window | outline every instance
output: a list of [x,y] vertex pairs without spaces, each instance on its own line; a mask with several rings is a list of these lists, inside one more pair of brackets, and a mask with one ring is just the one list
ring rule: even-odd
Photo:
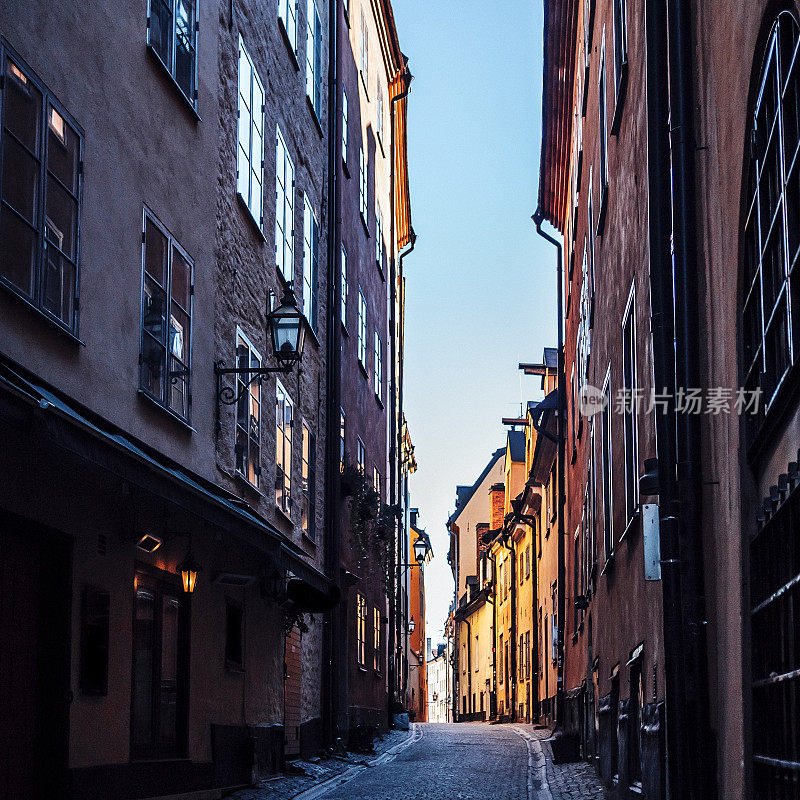
[[[236,376],[239,399],[237,404],[235,453],[236,461],[236,472],[257,488],[260,486],[261,466],[260,449],[261,391],[261,381],[257,378],[251,381],[249,372]],[[237,331],[236,363],[238,369],[259,369],[262,364],[262,358],[242,332]]]
[[383,238],[383,220],[381,211],[376,199],[376,204],[375,208],[376,218],[376,261],[379,269],[383,272],[383,249],[384,245]]
[[78,247],[82,178],[82,134],[50,93],[16,57],[3,48],[2,121],[2,187],[0,207],[0,281],[42,311],[59,325],[74,333],[78,327]]
[[525,655],[524,659],[525,663],[525,678],[529,680],[531,676],[530,661],[530,631],[526,631],[525,634],[525,651],[524,649]]
[[276,253],[276,265],[286,281],[293,281],[294,251],[294,216],[293,212],[294,204],[294,166],[290,157],[281,132],[277,128],[276,141],[276,233],[275,241]]
[[627,0],[613,0],[614,46],[615,90],[616,103],[620,104],[624,99],[625,82],[627,77]]
[[524,638],[523,634],[519,634],[518,659],[518,678],[521,682],[524,678],[524,667],[525,659],[524,642]]
[[366,632],[367,612],[367,605],[365,597],[359,593],[356,595],[357,601],[357,657],[359,665],[364,666],[366,662],[365,653]]
[[303,312],[312,330],[317,334],[318,328],[318,296],[319,226],[308,196],[304,194],[304,245],[303,268]]
[[349,0],[343,0],[343,7],[346,19],[349,15]]
[[306,81],[307,95],[319,121],[322,116],[322,40],[321,23],[315,0],[308,0],[307,9],[307,22]]
[[631,402],[625,402],[623,418],[625,455],[625,489],[626,521],[630,521],[637,510],[639,501],[638,472],[638,457],[637,396],[639,391],[637,381],[636,332],[635,290],[632,285],[630,292],[623,321],[623,390],[625,399]]
[[290,45],[293,52],[297,52],[297,0],[278,0],[278,15],[285,31]]
[[373,611],[373,667],[376,672],[380,672],[381,668],[381,617],[380,610],[376,607]]
[[524,553],[520,553],[518,561],[519,584],[522,585],[524,581]]
[[291,506],[291,477],[293,406],[292,402],[281,383],[277,380],[276,393],[276,420],[277,424],[276,437],[276,478],[275,482],[277,507],[285,513],[289,513]]
[[504,670],[503,667],[503,634],[500,634],[499,637],[498,658],[499,662],[498,667],[498,671],[499,683],[503,683]]
[[237,190],[258,226],[262,228],[263,218],[262,208],[263,186],[263,134],[264,112],[264,90],[254,65],[240,37],[239,44],[239,108],[238,131]]
[[303,531],[311,541],[315,540],[316,522],[316,437],[304,423],[302,433],[302,451],[301,472],[302,502],[301,525]]
[[383,138],[383,125],[384,103],[382,86],[381,86],[379,81],[376,88],[376,133],[379,140],[382,144]]
[[359,287],[358,300],[358,358],[362,366],[366,369],[367,354],[366,347],[367,324],[366,317],[366,302],[363,293]]
[[243,629],[243,610],[242,606],[230,600],[226,600],[225,654],[226,667],[240,670],[243,666],[243,646],[244,642]]
[[340,471],[343,471],[345,462],[346,420],[346,416],[344,411],[340,408],[340,444],[339,461]]
[[196,0],[150,0],[148,16],[148,30],[147,41],[171,75],[184,95],[192,104],[196,105],[197,93],[196,70],[197,66],[196,43],[198,22]]
[[367,225],[367,207],[368,195],[367,176],[368,172],[366,158],[363,146],[360,146],[359,151],[359,207],[363,222]]
[[525,573],[526,579],[530,576],[531,562],[531,549],[530,544],[526,546],[525,557]]
[[379,503],[382,499],[382,488],[381,475],[377,467],[374,467],[373,472],[373,489],[378,497]]
[[186,746],[185,736],[188,704],[188,686],[186,681],[189,650],[188,610],[176,580],[160,580],[143,571],[137,571],[134,583],[133,664],[131,718],[131,757],[136,758],[172,758],[185,756]]
[[606,561],[612,560],[614,553],[612,494],[612,460],[613,456],[612,441],[612,406],[610,394],[610,367],[604,382],[603,393],[608,400],[600,415],[601,431],[601,455],[604,537],[604,549]]
[[594,294],[595,280],[595,245],[596,241],[595,234],[593,205],[593,169],[590,168],[589,173],[587,195],[587,230],[584,257],[584,270],[585,274],[583,280],[588,280],[589,294],[589,328],[593,327]]
[[143,266],[142,327],[140,345],[140,389],[153,399],[185,420],[189,421],[191,404],[190,385],[190,346],[193,284],[192,263],[174,240],[149,212],[145,209],[143,232]]
[[346,329],[346,315],[348,290],[347,269],[347,253],[343,245],[341,251],[341,285],[340,308],[341,325]]
[[83,694],[93,696],[108,696],[110,616],[110,592],[85,586],[82,593],[81,615],[79,688]]
[[369,48],[369,35],[366,17],[362,8],[361,17],[361,31],[360,54],[360,67],[362,78],[365,85],[365,89],[368,88]]
[[600,208],[598,218],[597,230],[598,236],[602,234],[606,210],[609,178],[608,161],[607,103],[605,53],[605,29],[604,27],[600,60],[598,94],[598,109],[599,121],[598,125],[599,145],[600,193]]
[[637,649],[640,653],[633,658],[630,671],[629,718],[630,724],[628,742],[628,773],[630,784],[641,792],[642,781],[641,746],[641,727],[642,709],[645,703],[643,682],[641,646]]
[[362,475],[365,475],[365,463],[366,461],[365,446],[362,440],[359,437],[357,440],[357,468]]
[[374,339],[375,343],[374,358],[374,375],[375,391],[376,397],[380,400],[382,400],[382,340],[376,328]]
[[343,90],[342,109],[342,160],[346,167],[348,160],[348,99],[346,91]]
[[759,413],[746,415],[751,439],[771,409],[786,376],[798,359],[800,348],[800,271],[797,266],[800,241],[800,214],[797,209],[800,190],[800,160],[796,156],[800,139],[800,67],[795,54],[798,40],[798,26],[792,14],[781,13],[772,29],[760,87],[751,121],[750,154],[745,232],[742,321],[744,388],[748,393],[763,392],[763,402],[758,403]]
[[556,614],[554,612],[551,616],[551,660],[553,664],[556,664],[558,659],[558,626]]

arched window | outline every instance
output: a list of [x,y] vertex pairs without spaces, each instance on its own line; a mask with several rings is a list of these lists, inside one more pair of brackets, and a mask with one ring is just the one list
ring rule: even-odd
[[761,427],[790,371],[800,359],[800,187],[800,158],[797,153],[800,140],[800,56],[797,48],[800,32],[793,14],[785,12],[779,15],[769,37],[752,118],[749,143],[750,161],[747,181],[744,271],[742,305],[744,388],[750,392],[760,392],[759,413],[752,418],[751,436]]

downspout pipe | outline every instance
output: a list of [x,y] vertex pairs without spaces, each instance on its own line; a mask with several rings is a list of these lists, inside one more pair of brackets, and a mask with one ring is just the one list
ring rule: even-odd
[[558,592],[557,601],[558,628],[557,639],[557,678],[555,722],[557,731],[563,729],[565,719],[564,710],[564,641],[566,570],[565,565],[565,522],[564,518],[565,504],[565,391],[566,385],[563,334],[563,268],[562,247],[560,242],[541,229],[544,214],[540,206],[532,217],[537,233],[557,249],[557,313],[558,387],[557,463],[558,523],[557,571]]
[[513,543],[509,544],[509,535],[504,535],[501,540],[502,545],[509,551],[511,563],[510,576],[510,600],[511,604],[510,613],[510,658],[508,687],[510,699],[509,706],[509,716],[513,722],[516,718],[517,658],[516,607],[516,554]]
[[[398,382],[399,377],[397,329],[397,300],[398,269],[402,269],[402,260],[408,253],[396,256],[396,166],[395,162],[396,142],[396,103],[408,96],[413,78],[406,64],[403,70],[407,80],[405,89],[390,99],[391,148],[390,153],[391,186],[390,197],[390,236],[391,248],[390,271],[390,306],[389,311],[391,368],[389,398],[390,431],[389,476],[390,506],[400,505],[402,512],[404,499],[399,485],[402,480],[402,468],[400,464],[400,412]],[[391,726],[394,703],[401,701],[401,687],[399,663],[403,616],[401,612],[402,598],[402,575],[395,570],[397,577],[389,608],[389,657],[388,674],[390,688],[388,716]],[[403,564],[404,512],[398,521],[397,541],[394,556],[395,564]]]
[[[685,757],[679,791],[672,795],[680,800],[705,800],[715,796],[713,757],[710,732],[702,521],[701,446],[701,420],[699,415],[684,412],[676,416],[676,467],[679,516],[680,601],[682,616],[684,695],[681,728],[673,734],[684,737]],[[686,0],[667,0],[667,41],[670,108],[670,135],[672,175],[672,216],[674,251],[675,345],[675,381],[678,388],[701,388],[701,369],[698,343],[701,339],[698,294],[701,284],[698,257],[699,236],[695,223],[697,207],[695,177],[694,86],[692,4]]]
[[[339,480],[338,459],[338,417],[336,410],[340,404],[340,390],[337,336],[336,292],[337,260],[339,227],[337,223],[337,194],[338,190],[336,157],[338,149],[337,125],[339,121],[338,104],[338,11],[337,0],[328,0],[329,51],[328,76],[328,134],[327,217],[327,297],[326,342],[326,428],[324,506],[324,529],[325,541],[324,564],[326,574],[336,586],[340,587],[339,573],[340,569],[339,534],[337,521]],[[335,607],[325,615],[323,641],[323,679],[322,683],[323,739],[328,747],[334,746],[337,733],[338,705],[336,700],[335,677],[338,649],[338,643],[342,641],[339,608]]]

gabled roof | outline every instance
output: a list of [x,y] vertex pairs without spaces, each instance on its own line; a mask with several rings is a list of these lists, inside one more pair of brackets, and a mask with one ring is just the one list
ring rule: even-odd
[[448,528],[456,520],[491,470],[499,458],[504,457],[505,453],[505,448],[498,448],[492,455],[489,461],[480,475],[471,487],[467,487],[461,486],[457,487],[456,507],[453,513],[448,519],[447,524]]

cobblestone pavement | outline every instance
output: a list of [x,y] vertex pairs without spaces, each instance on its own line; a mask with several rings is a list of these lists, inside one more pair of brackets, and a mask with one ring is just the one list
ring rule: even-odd
[[275,778],[255,788],[238,792],[231,797],[237,800],[318,800],[522,800],[603,800],[603,790],[592,767],[584,763],[554,765],[548,740],[550,731],[529,725],[493,725],[477,723],[455,724],[416,724],[411,735],[393,731],[378,744],[376,756],[354,756],[300,763],[307,775]]

